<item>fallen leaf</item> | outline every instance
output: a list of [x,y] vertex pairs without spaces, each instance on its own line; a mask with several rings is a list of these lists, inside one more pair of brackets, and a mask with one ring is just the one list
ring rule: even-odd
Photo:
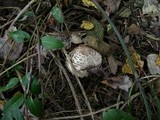
[[135,24],[131,24],[129,28],[128,33],[131,35],[137,35],[141,33],[141,28]]
[[118,9],[121,2],[121,0],[106,0],[103,2],[106,6],[107,4],[107,10],[106,11],[108,14],[109,16],[111,13],[115,13]]
[[11,41],[13,40],[9,38],[8,35],[8,31],[6,31],[4,37],[2,38],[0,38],[0,47],[1,49],[0,53],[0,57],[4,59],[6,58],[10,60],[14,60],[18,58],[19,57],[23,47],[23,42]]
[[160,66],[160,55],[158,55],[158,57],[156,59],[156,65],[159,66]]
[[156,0],[144,0],[144,4],[142,8],[142,13],[145,14],[151,14],[158,13],[160,9],[159,9],[158,5],[158,1]]
[[73,33],[72,33],[70,38],[71,42],[75,44],[79,44],[83,42],[82,41],[81,39],[77,34]]
[[128,90],[132,85],[132,83],[128,76],[115,76],[117,77],[112,77],[107,80],[103,80],[101,83],[113,88],[114,89],[119,89],[117,88],[124,90],[128,92]]
[[116,60],[113,55],[111,55],[107,57],[110,70],[111,70],[111,73],[115,75],[117,71],[118,65],[116,61]]
[[125,64],[122,68],[122,72],[124,73],[133,74],[132,70],[129,64]]
[[102,25],[99,21],[92,17],[91,17],[90,21],[94,24],[94,28],[91,30],[87,31],[87,35],[90,36],[92,36],[98,39],[99,40],[103,41],[104,35],[104,29]]
[[[8,52],[4,54],[7,55],[8,53],[8,59],[11,60],[17,60],[15,59],[19,58],[21,52],[23,48],[23,42],[14,42],[12,47],[10,51],[9,50],[9,55]],[[6,51],[7,51],[7,50],[6,49]]]
[[81,25],[80,28],[82,28],[86,30],[90,30],[94,28],[94,24],[88,21],[84,20],[83,20]]
[[[143,68],[144,64],[144,61],[142,61],[140,56],[137,52],[133,52],[131,56],[133,62],[136,69],[137,70],[139,71],[137,72],[141,72]],[[127,59],[125,64],[124,64],[122,68],[122,72],[126,74],[126,73],[131,74],[133,74],[132,70],[128,62],[128,59]]]
[[123,18],[128,18],[131,14],[131,9],[127,8],[126,8],[118,15]]
[[156,60],[158,57],[158,55],[156,54],[149,54],[147,57],[147,63],[149,70],[151,74],[160,74],[160,67],[156,64]]
[[115,46],[113,45],[114,46],[107,44],[109,43],[107,43],[96,38],[91,36],[87,36],[83,39],[82,40],[85,44],[86,45],[87,45],[93,48],[99,52],[100,53],[104,55],[108,55],[106,56],[113,54],[114,52],[117,48],[116,44]]
[[91,7],[93,7],[97,9],[97,6],[90,0],[82,0],[84,6]]
[[3,110],[4,105],[6,101],[4,100],[0,100],[0,110]]

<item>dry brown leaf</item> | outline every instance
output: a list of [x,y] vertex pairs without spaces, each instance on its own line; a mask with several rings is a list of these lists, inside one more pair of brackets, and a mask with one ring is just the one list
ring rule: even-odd
[[109,16],[111,13],[115,13],[118,9],[121,2],[121,0],[106,0],[103,2],[106,6],[107,4],[107,10],[106,11]]
[[2,38],[0,38],[0,46],[1,50],[0,53],[0,57],[4,59],[6,58],[10,60],[14,60],[18,58],[19,57],[23,47],[23,42],[20,42],[12,41],[12,39],[8,38],[8,33],[6,30],[4,37]]
[[82,40],[85,44],[86,45],[87,45],[93,48],[99,52],[100,53],[104,55],[109,55],[113,54],[115,50],[116,50],[118,46],[114,45],[112,46],[107,43],[103,41],[98,39],[91,36],[87,36],[83,39]]
[[72,33],[70,39],[71,42],[75,44],[79,44],[83,42],[82,41],[80,37],[81,36],[76,35],[78,34]]
[[116,61],[116,60],[113,55],[111,55],[107,57],[109,66],[111,71],[111,73],[115,75],[117,71],[118,65]]
[[134,24],[131,24],[129,28],[128,33],[131,35],[136,35],[140,34],[142,30],[141,29],[140,27]]
[[156,64],[156,60],[158,57],[158,55],[156,54],[149,54],[147,57],[147,63],[149,70],[151,74],[160,74],[160,67]]
[[128,90],[132,85],[132,83],[128,76],[118,76],[116,77],[112,77],[107,80],[103,80],[101,83],[111,87],[114,89],[119,89],[117,88],[124,90],[128,92]]

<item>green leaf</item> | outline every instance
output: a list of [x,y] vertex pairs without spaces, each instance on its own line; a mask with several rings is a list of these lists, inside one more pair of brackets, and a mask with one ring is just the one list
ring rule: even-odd
[[0,87],[0,92],[2,92],[10,89],[14,87],[18,84],[19,80],[18,78],[11,78],[6,86]]
[[101,26],[100,21],[99,23],[96,19],[92,18],[91,19],[90,23],[91,21],[94,25],[94,28],[91,30],[87,31],[87,35],[90,36],[97,38],[102,41],[104,36],[104,29],[102,25]]
[[128,18],[131,14],[131,9],[127,8],[126,8],[118,15],[123,18]]
[[131,114],[118,109],[112,109],[107,112],[103,112],[103,120],[138,120],[136,118],[131,115]]
[[29,17],[34,15],[35,14],[31,11],[29,11],[25,12],[22,16],[26,16]]
[[57,49],[65,47],[64,46],[64,44],[57,38],[53,36],[45,36],[41,38],[41,45],[46,48],[51,49]]
[[10,109],[10,111],[6,112],[1,119],[2,120],[24,120],[24,118],[22,114],[18,108],[16,107],[12,107],[14,108]]
[[25,85],[25,89],[28,85],[29,81],[29,77],[30,77],[29,73],[26,73],[25,76],[22,77],[22,83],[24,87]]
[[17,93],[17,94],[13,96],[10,100],[5,103],[7,104],[5,104],[3,109],[3,113],[6,113],[15,107],[18,108],[23,104],[24,100],[24,95],[20,93]]
[[31,83],[30,90],[32,93],[36,94],[40,94],[41,92],[41,86],[38,80],[34,78]]
[[18,31],[9,32],[10,37],[16,41],[19,42],[24,42],[25,39],[29,39],[30,37],[30,36],[27,32],[20,30],[16,30]]
[[64,21],[64,17],[62,13],[61,9],[56,6],[54,6],[51,11],[51,12],[54,17],[59,23],[63,23]]
[[37,98],[33,99],[31,98],[33,97],[28,97],[25,102],[30,112],[34,115],[38,117],[41,115],[42,109],[42,104]]

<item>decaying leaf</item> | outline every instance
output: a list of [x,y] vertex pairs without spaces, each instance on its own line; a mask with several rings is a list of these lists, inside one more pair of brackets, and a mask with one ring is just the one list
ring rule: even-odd
[[93,7],[97,9],[96,5],[91,1],[93,0],[82,0],[84,6],[91,7]]
[[129,28],[128,33],[131,35],[136,35],[140,34],[142,30],[141,29],[140,27],[135,24],[131,24]]
[[111,55],[107,57],[109,66],[111,71],[111,73],[115,75],[117,71],[118,65],[116,61],[116,60],[113,55]]
[[3,109],[5,103],[5,100],[0,100],[0,110],[4,110]]
[[23,42],[20,42],[12,41],[12,39],[8,38],[8,31],[6,31],[4,37],[2,38],[0,38],[0,49],[1,47],[0,53],[0,57],[4,59],[6,58],[10,60],[14,60],[18,58],[19,57],[23,47]]
[[123,18],[128,18],[131,14],[131,9],[127,8],[126,8],[118,15]]
[[[131,56],[132,59],[135,67],[138,72],[141,72],[143,68],[144,64],[144,61],[142,61],[140,56],[137,52],[133,52],[133,54]],[[128,62],[128,58],[126,61],[126,62],[122,68],[122,72],[124,73],[133,74],[132,70]]]
[[112,46],[107,43],[103,41],[98,40],[98,39],[91,36],[87,36],[83,39],[82,40],[85,44],[86,45],[87,45],[93,48],[99,52],[104,55],[109,55],[113,54],[116,49],[116,46]]
[[149,54],[147,57],[147,63],[149,70],[151,74],[160,74],[160,69],[159,65],[156,64],[156,59],[158,64],[159,64],[158,58],[159,59],[157,54]]
[[158,55],[156,59],[156,65],[159,66],[160,66],[160,55]]
[[159,10],[158,3],[158,1],[156,0],[144,0],[144,4],[142,10],[143,14],[153,14],[159,12],[160,8]]
[[[87,35],[90,36],[92,36],[98,39],[99,40],[103,41],[104,33],[104,29],[101,23],[94,18],[92,16],[90,20],[94,25],[94,28],[91,30],[87,31]],[[108,27],[107,26],[107,28],[108,28]]]
[[94,28],[94,24],[88,21],[84,20],[83,20],[81,25],[80,28],[82,28],[86,30],[90,30]]
[[72,33],[70,39],[72,43],[77,44],[78,44],[82,43],[82,39],[77,35],[78,34]]
[[103,3],[107,5],[107,9],[106,11],[110,16],[110,13],[115,13],[118,9],[121,2],[121,0],[105,0]]
[[132,83],[128,76],[118,76],[116,77],[112,77],[107,80],[103,80],[101,83],[113,88],[114,89],[118,89],[118,88],[123,90],[128,91],[128,90],[132,85]]

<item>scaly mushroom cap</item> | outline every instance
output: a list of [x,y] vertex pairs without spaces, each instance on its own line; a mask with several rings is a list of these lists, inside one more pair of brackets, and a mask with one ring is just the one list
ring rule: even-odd
[[101,54],[96,51],[92,48],[85,45],[79,45],[79,46],[72,50],[69,54],[71,58],[71,62],[72,62],[74,69],[75,67],[76,72],[72,72],[75,70],[72,70],[71,65],[68,64],[68,62],[66,62],[67,64],[67,66],[70,71],[73,75],[77,75],[79,77],[84,77],[88,76],[88,74],[87,70],[90,69],[97,67],[99,67],[100,66],[102,62],[102,58]]

